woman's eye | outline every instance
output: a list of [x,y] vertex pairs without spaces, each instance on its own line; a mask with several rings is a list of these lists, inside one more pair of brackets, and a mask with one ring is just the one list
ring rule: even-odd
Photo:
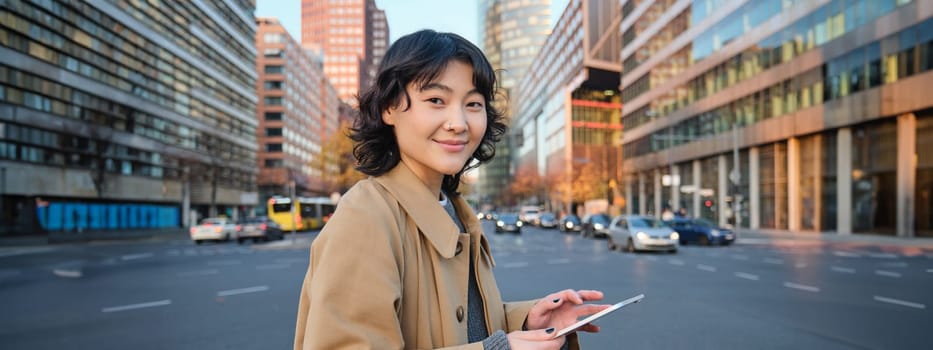
[[471,102],[467,104],[468,107],[473,108],[482,108],[484,107],[483,103],[479,102]]
[[426,101],[432,104],[443,104],[443,100],[439,98],[430,98],[426,100]]

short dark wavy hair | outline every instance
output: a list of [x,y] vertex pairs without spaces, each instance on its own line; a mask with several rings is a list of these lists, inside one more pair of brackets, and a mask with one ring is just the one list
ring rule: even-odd
[[[400,161],[398,146],[392,127],[384,123],[381,114],[391,108],[398,107],[404,97],[410,109],[411,99],[406,89],[409,84],[426,85],[438,77],[453,59],[472,66],[474,87],[484,96],[487,119],[487,125],[482,141],[477,149],[459,172],[453,175],[445,175],[442,184],[442,190],[448,194],[456,194],[462,173],[492,159],[495,154],[495,144],[500,141],[506,130],[503,114],[493,106],[498,90],[496,73],[481,50],[467,40],[456,34],[438,32],[431,30],[421,30],[400,38],[390,46],[382,60],[372,86],[359,97],[359,113],[348,135],[354,142],[353,154],[357,162],[356,170],[371,176],[379,176],[394,168]],[[480,162],[471,166],[474,159]]]

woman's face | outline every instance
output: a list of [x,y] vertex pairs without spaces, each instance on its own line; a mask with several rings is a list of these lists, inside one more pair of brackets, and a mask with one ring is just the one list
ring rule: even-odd
[[434,80],[422,87],[412,84],[406,87],[411,103],[410,107],[402,97],[399,106],[386,110],[382,116],[385,123],[393,126],[400,153],[401,160],[423,181],[432,188],[439,188],[444,175],[452,175],[460,171],[471,157],[481,142],[487,125],[487,118],[484,97],[473,84],[473,66],[453,59],[447,65],[446,69]]

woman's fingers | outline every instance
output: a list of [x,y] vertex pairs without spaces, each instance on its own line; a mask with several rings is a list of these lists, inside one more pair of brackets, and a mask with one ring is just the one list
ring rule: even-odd
[[603,298],[603,294],[601,291],[593,290],[580,290],[576,292],[582,297],[582,300],[589,301],[595,301],[602,300]]

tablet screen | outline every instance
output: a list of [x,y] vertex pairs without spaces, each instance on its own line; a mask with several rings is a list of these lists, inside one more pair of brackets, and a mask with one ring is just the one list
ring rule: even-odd
[[604,310],[589,316],[559,331],[554,337],[560,337],[576,330],[580,327],[596,320],[606,315],[627,305],[641,301],[644,297],[644,293],[639,295],[619,302]]

